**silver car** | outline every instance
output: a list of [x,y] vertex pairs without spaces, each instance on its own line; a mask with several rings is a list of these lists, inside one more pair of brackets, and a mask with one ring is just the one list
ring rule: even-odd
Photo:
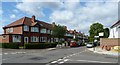
[[91,48],[94,47],[93,43],[87,43],[86,46],[87,48]]

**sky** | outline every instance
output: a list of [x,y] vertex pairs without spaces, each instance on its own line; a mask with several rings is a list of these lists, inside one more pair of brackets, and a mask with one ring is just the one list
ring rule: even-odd
[[1,8],[0,6],[0,34],[4,33],[3,32],[2,27],[3,27],[25,16],[28,17],[32,17],[32,15],[35,15],[37,20],[40,20],[49,23],[55,22],[57,24],[63,25],[67,26],[68,29],[80,31],[86,34],[89,34],[89,29],[91,24],[98,22],[104,25],[104,27],[108,27],[108,28],[113,24],[118,21],[118,4],[119,0],[11,0],[13,1],[7,0],[1,0],[2,2],[0,4]]

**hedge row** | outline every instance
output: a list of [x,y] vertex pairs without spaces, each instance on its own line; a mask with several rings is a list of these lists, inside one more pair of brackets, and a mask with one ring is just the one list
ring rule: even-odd
[[35,43],[37,44],[33,43],[27,43],[29,44],[25,44],[25,49],[43,49],[48,48],[52,48],[57,46],[57,43]]
[[19,49],[19,45],[15,43],[3,43],[2,46],[2,48],[6,48],[15,49]]
[[[51,48],[56,47],[58,43],[28,43],[24,45],[25,49],[38,49]],[[19,49],[19,45],[16,43],[3,43],[2,46],[2,48],[6,48],[15,49]]]

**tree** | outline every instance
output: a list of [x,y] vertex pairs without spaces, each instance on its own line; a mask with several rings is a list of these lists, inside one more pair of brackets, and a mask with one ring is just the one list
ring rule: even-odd
[[94,36],[99,36],[99,33],[102,32],[103,32],[104,28],[103,30],[103,25],[100,23],[93,23],[90,27],[89,34],[90,32],[90,40],[91,42],[94,41]]
[[53,36],[58,38],[59,39],[58,42],[60,42],[60,38],[63,38],[66,33],[66,29],[65,26],[57,25],[55,25],[52,30],[53,31],[52,34]]
[[109,36],[109,30],[110,29],[106,28],[104,30],[104,38],[108,38]]

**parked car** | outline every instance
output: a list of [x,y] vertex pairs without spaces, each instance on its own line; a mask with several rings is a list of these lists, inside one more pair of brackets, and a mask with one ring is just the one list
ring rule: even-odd
[[93,43],[87,43],[86,46],[87,48],[91,48],[95,46],[94,45]]
[[75,47],[79,46],[76,41],[71,41],[70,43],[70,47]]
[[94,47],[99,46],[100,46],[100,42],[98,40],[97,42],[93,42],[94,46]]
[[78,46],[84,46],[86,44],[82,42],[84,41],[79,41],[77,42]]

